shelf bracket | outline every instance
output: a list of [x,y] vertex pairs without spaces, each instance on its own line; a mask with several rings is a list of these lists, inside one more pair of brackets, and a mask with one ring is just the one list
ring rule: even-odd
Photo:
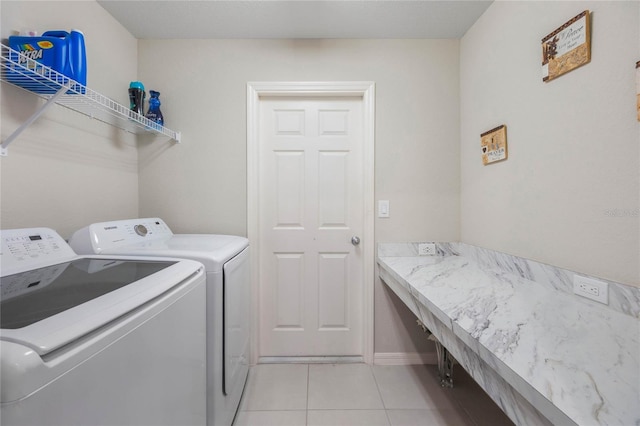
[[70,88],[66,86],[63,86],[50,98],[28,119],[17,128],[7,139],[2,142],[0,149],[0,156],[8,156],[8,147],[20,134],[43,114],[51,105],[55,104],[56,100]]

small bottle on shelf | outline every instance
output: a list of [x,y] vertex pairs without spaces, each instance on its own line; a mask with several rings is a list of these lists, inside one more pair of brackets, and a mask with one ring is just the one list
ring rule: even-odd
[[161,102],[159,101],[160,92],[152,90],[150,90],[149,108],[147,113],[145,117],[154,122],[162,126],[164,125],[164,121],[162,113],[160,109]]
[[133,113],[141,115],[143,114],[143,109],[145,97],[145,91],[144,86],[140,81],[135,81],[130,83],[129,89],[130,109]]

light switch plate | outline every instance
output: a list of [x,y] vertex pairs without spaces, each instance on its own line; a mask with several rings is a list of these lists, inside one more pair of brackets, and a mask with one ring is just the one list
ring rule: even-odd
[[389,200],[379,200],[378,203],[378,217],[381,218],[389,218],[390,216],[390,205]]

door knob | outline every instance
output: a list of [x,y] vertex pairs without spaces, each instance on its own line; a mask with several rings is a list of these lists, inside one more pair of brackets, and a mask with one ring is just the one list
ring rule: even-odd
[[351,238],[351,242],[354,246],[359,245],[360,241],[360,238],[358,236],[354,236]]

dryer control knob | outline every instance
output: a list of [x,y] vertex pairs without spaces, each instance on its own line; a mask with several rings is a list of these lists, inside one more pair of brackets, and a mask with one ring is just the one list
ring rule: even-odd
[[147,235],[148,231],[146,227],[143,225],[135,225],[134,227],[134,231],[139,235],[143,237]]

